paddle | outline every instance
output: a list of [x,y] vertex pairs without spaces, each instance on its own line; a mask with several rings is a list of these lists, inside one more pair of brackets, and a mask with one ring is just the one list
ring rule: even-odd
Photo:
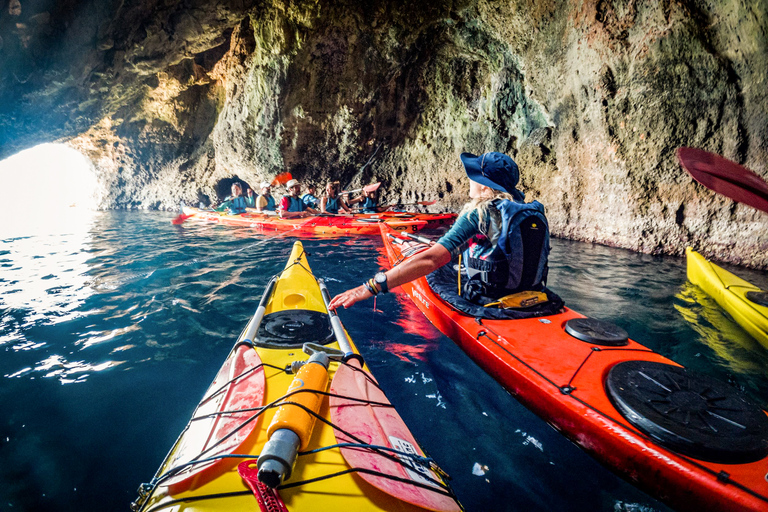
[[687,147],[677,148],[677,157],[684,169],[700,184],[737,202],[745,204],[764,212],[768,213],[768,183],[756,174],[740,165],[726,159],[718,155],[699,149]]
[[180,204],[180,209],[182,212],[181,214],[172,220],[172,224],[177,225],[181,224],[186,220],[192,216],[194,214],[185,214],[183,213],[183,209],[185,205],[183,201]]
[[369,193],[377,190],[380,186],[382,182],[376,182],[378,183],[371,184],[363,187],[363,188],[340,192],[340,195],[346,195],[359,192],[364,191]]
[[433,205],[437,203],[437,199],[432,201],[424,201],[409,203],[399,203],[383,206],[380,208],[389,208],[407,206],[424,206]]
[[346,334],[346,332],[335,310],[329,308],[331,298],[326,285],[323,279],[319,279],[318,283],[321,292],[321,296],[328,312],[329,318],[331,324],[332,330],[340,349],[344,354],[344,358],[348,359],[352,357],[359,360],[362,364],[362,357],[358,356],[356,358],[352,349]]
[[[408,428],[370,374],[363,369],[364,361],[361,355],[354,352],[336,311],[329,308],[330,296],[324,281],[320,278],[319,284],[323,301],[327,309],[335,337],[347,363],[338,367],[331,383],[329,403],[337,442],[352,445],[340,448],[342,455],[350,467],[365,469],[357,475],[381,491],[404,501],[432,511],[459,512],[460,508],[428,463],[423,466],[413,459],[426,460],[425,456]],[[393,457],[369,448],[365,445],[390,447],[401,453]],[[363,439],[366,449],[356,446]],[[356,362],[355,367],[351,366],[352,359]],[[390,479],[385,476],[390,475],[398,479]]]
[[284,172],[275,176],[271,183],[271,186],[277,186],[278,184],[282,185],[285,184],[293,178],[290,172]]
[[424,244],[431,245],[435,243],[434,241],[422,236],[416,235],[404,231],[402,232],[387,233],[392,237],[408,238]]
[[181,224],[186,220],[192,216],[192,214],[183,214],[183,213],[178,216],[172,220],[172,224],[177,225]]

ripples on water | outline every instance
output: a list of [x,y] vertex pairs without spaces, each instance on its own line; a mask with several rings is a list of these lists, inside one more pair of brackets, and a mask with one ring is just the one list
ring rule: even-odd
[[[10,238],[0,242],[0,374],[4,380],[0,389],[0,510],[125,511],[139,483],[150,479],[256,306],[266,280],[284,267],[293,239],[272,238],[243,229],[190,223],[172,227],[168,213],[104,212],[83,228],[68,234]],[[429,324],[411,302],[394,294],[369,302],[342,313],[342,318],[388,395],[425,448],[453,477],[455,490],[468,510],[646,511],[667,509],[609,472],[520,405]],[[768,353],[740,329],[715,304],[685,280],[684,260],[646,256],[595,245],[554,240],[549,282],[571,307],[585,314],[614,321],[629,331],[632,337],[680,363],[733,383],[766,407]],[[376,238],[305,241],[314,272],[327,278],[332,294],[360,283],[383,263]],[[740,275],[765,287],[764,274],[737,269]]]

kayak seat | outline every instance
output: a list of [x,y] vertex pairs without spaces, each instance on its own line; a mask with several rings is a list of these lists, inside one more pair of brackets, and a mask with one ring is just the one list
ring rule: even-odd
[[[497,319],[516,319],[531,318],[552,315],[561,311],[565,304],[559,296],[545,286],[541,291],[546,294],[548,301],[525,309],[502,309],[494,307],[486,307],[469,301],[458,294],[457,285],[457,276],[452,264],[446,264],[425,277],[429,286],[444,300],[457,310],[465,314],[476,318]],[[479,301],[483,304],[495,301],[499,297],[479,297]]]
[[674,365],[656,362],[632,360],[619,363],[611,368],[605,382],[607,394],[613,404],[629,423],[665,447],[687,456],[715,463],[730,464],[750,463],[763,459],[768,453],[768,418],[763,411],[730,385]]
[[323,345],[335,340],[328,315],[318,311],[298,309],[291,309],[271,313],[264,316],[253,344],[264,347],[300,347],[305,343],[317,343]]

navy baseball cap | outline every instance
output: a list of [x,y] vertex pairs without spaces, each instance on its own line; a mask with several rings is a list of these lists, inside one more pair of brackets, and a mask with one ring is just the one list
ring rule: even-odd
[[497,152],[490,152],[479,156],[466,152],[459,155],[466,173],[470,180],[493,189],[511,194],[517,200],[523,201],[525,195],[515,188],[519,180],[519,172],[517,164],[507,155]]

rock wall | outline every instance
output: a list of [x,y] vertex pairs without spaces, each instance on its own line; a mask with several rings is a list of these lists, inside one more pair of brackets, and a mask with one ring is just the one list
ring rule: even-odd
[[713,150],[768,177],[768,2],[667,0],[657,2],[568,0],[546,2],[462,0],[452,2],[356,1],[143,0],[135,2],[80,0],[10,0],[0,14],[0,158],[40,142],[65,141],[92,157],[107,193],[104,207],[174,208],[181,198],[194,203],[219,199],[224,182],[235,176],[253,185],[287,169],[299,179],[321,183],[332,177],[352,186],[382,180],[385,201],[440,199],[443,208],[456,208],[465,201],[468,183],[457,156],[462,152],[504,151],[518,161],[527,198],[545,203],[554,235],[656,253],[681,254],[687,244],[722,260],[768,269],[768,216],[719,196],[694,183],[675,161],[674,150],[681,145]]

